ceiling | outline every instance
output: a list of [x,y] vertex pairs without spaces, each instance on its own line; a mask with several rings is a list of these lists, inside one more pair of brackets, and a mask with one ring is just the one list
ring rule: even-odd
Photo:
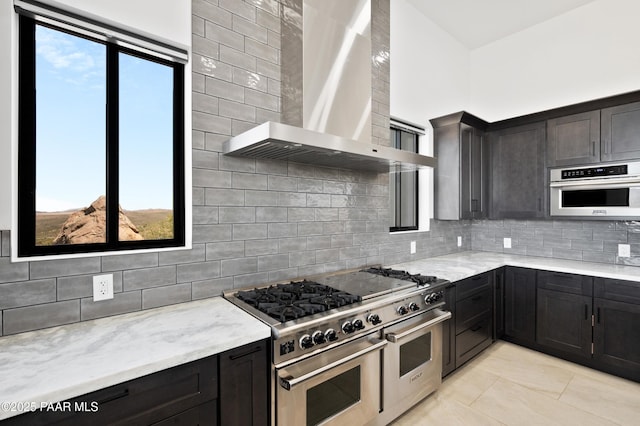
[[444,0],[406,0],[431,20],[471,50],[482,46],[517,32],[594,1],[595,0]]

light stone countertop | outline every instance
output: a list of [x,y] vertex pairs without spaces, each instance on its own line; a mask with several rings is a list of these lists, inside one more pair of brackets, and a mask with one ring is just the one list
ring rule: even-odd
[[[270,337],[271,332],[268,326],[220,297],[207,299],[30,332],[0,338],[0,403],[36,402],[39,408],[41,402],[55,402],[65,400],[165,369],[216,354],[227,350]],[[0,404],[0,420],[22,413],[6,411],[6,407]]]
[[640,267],[586,262],[571,260],[554,259],[548,258],[485,252],[466,251],[447,255],[400,263],[391,266],[394,268],[406,270],[411,273],[422,273],[428,275],[434,275],[454,282],[504,266],[511,266],[600,277],[634,281],[640,286]]

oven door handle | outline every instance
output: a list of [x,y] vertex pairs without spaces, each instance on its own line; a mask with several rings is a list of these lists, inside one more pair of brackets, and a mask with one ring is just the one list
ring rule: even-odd
[[298,377],[294,377],[285,370],[287,369],[281,369],[279,374],[279,384],[285,389],[289,391],[297,385],[340,365],[344,364],[352,360],[362,356],[368,353],[379,349],[387,345],[387,340],[378,340],[377,342],[363,349],[332,362],[328,363],[317,369],[303,374]]
[[401,332],[397,333],[386,333],[386,339],[391,342],[395,343],[404,337],[418,331],[432,326],[451,318],[452,314],[448,311],[443,311],[439,309],[436,309],[433,311],[436,315],[436,317],[424,323],[422,323],[417,326]]
[[549,184],[550,188],[561,188],[565,187],[575,189],[602,189],[620,187],[637,187],[640,183],[640,179],[637,177],[631,177],[627,178],[605,179],[595,179],[579,181],[554,181]]

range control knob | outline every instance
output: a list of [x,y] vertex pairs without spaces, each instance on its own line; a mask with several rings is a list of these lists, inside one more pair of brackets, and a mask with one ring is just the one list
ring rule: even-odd
[[355,329],[353,325],[350,321],[347,321],[343,323],[341,327],[343,332],[346,334],[354,333]]
[[367,317],[367,321],[373,325],[375,326],[376,325],[380,324],[382,321],[378,315],[376,314],[369,314]]
[[403,315],[407,314],[408,312],[408,308],[404,305],[402,305],[397,308],[397,310],[398,314]]
[[417,311],[421,308],[414,302],[412,302],[411,304],[410,302],[409,309],[412,311]]
[[332,342],[338,339],[338,336],[335,330],[330,328],[331,329],[326,330],[325,334],[324,335],[327,341]]
[[353,326],[355,329],[356,330],[361,330],[365,328],[365,325],[364,325],[362,320],[358,319],[353,321]]
[[312,338],[313,342],[317,345],[322,344],[326,342],[326,340],[325,333],[324,335],[321,331],[317,331],[313,333]]
[[314,343],[311,336],[307,334],[305,334],[300,338],[299,343],[301,349],[309,349],[314,346]]

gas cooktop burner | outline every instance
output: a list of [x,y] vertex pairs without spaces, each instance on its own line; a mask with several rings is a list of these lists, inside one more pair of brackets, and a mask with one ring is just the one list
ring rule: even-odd
[[421,286],[433,283],[437,281],[437,277],[433,276],[429,276],[420,274],[410,274],[409,272],[402,270],[397,270],[390,268],[372,267],[361,271],[374,274],[407,281],[412,281]]
[[281,322],[292,320],[361,301],[360,297],[338,290],[326,285],[306,280],[284,284],[279,284],[265,288],[236,292],[236,297]]

